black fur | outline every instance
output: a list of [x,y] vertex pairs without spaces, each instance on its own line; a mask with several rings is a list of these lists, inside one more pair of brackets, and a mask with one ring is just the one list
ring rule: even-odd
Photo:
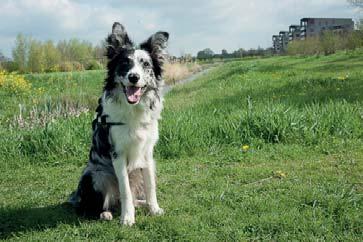
[[102,194],[101,191],[96,191],[94,188],[93,184],[93,180],[91,172],[88,172],[83,175],[81,181],[80,179],[79,190],[80,202],[78,207],[77,208],[77,213],[82,216],[95,219],[99,218],[99,214],[104,211],[102,211],[103,203],[104,199]]
[[131,46],[126,45],[128,46],[118,47],[118,48],[115,54],[112,59],[110,59],[107,65],[108,73],[107,72],[107,77],[105,80],[104,90],[106,91],[110,91],[112,90],[116,87],[116,83],[114,81],[116,72],[118,74],[119,74],[123,76],[132,68],[134,64],[127,56],[131,55],[136,50]]
[[110,144],[109,139],[109,126],[102,126],[98,121],[102,114],[102,109],[103,109],[101,104],[100,103],[96,110],[97,111],[97,115],[95,119],[94,119],[92,123],[93,131],[92,144],[89,156],[89,159],[91,163],[98,164],[99,160],[93,158],[92,153],[96,154],[104,159],[111,161],[111,155],[113,151],[112,145]]

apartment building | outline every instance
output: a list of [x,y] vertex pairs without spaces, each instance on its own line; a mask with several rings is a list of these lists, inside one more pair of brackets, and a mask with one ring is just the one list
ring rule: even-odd
[[294,40],[304,40],[311,37],[317,37],[325,31],[333,31],[338,33],[347,32],[353,31],[354,27],[354,23],[352,19],[348,18],[302,18],[300,21],[300,25],[289,25],[289,31],[280,31],[278,35],[273,35],[272,39],[273,43],[273,48],[275,53],[281,53],[287,49],[288,43]]

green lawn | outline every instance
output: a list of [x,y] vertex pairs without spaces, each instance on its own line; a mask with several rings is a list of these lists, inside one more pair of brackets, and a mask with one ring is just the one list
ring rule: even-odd
[[[159,204],[167,211],[163,217],[150,217],[145,209],[137,209],[136,224],[130,228],[121,227],[118,214],[112,222],[87,220],[77,217],[72,209],[64,203],[77,184],[78,179],[87,160],[91,138],[90,126],[95,105],[102,86],[103,72],[91,72],[75,73],[71,79],[65,74],[46,74],[26,76],[35,88],[43,87],[46,91],[38,96],[26,94],[10,96],[2,92],[4,103],[0,109],[0,170],[0,239],[25,240],[172,240],[216,241],[257,240],[333,240],[356,241],[363,239],[363,52],[362,50],[329,56],[313,57],[279,57],[234,61],[223,64],[191,83],[175,87],[165,98],[165,107],[160,127],[160,140],[156,148]],[[84,107],[92,110],[68,115],[57,115],[53,120],[37,121],[68,104],[66,111]],[[26,107],[21,121],[34,124],[20,128],[16,116],[19,102]],[[40,114],[34,118],[29,110],[36,107]]]

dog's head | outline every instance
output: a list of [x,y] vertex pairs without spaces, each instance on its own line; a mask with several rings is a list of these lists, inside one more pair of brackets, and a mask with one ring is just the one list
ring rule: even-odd
[[158,88],[158,84],[161,80],[162,66],[166,59],[166,49],[169,36],[168,32],[158,32],[154,34],[148,39],[137,47],[133,44],[124,28],[121,24],[116,22],[113,25],[111,33],[106,40],[106,44],[107,56],[109,60],[108,65],[108,77],[106,80],[105,90],[116,92],[122,92],[129,104],[135,104],[139,103],[143,96],[148,90],[152,90]]

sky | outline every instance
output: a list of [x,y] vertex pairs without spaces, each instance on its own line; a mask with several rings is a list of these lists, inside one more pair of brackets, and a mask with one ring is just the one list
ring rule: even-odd
[[348,4],[346,0],[229,0],[108,0],[99,1],[93,0],[0,0],[0,51],[8,57],[11,57],[11,51],[14,46],[15,38],[19,32],[39,40],[52,40],[56,42],[60,40],[75,38],[89,41],[96,45],[110,33],[113,22],[117,21],[124,25],[130,37],[137,43],[146,39],[155,32],[161,30],[170,32],[169,49],[170,54],[178,56],[182,54],[190,53],[194,55],[200,50],[210,48],[216,53],[220,53],[223,48],[230,52],[239,48],[247,49],[261,47],[266,48],[272,45],[271,36],[282,30],[288,30],[288,26],[292,24],[299,24],[299,20],[304,17],[340,17],[357,19],[362,17],[362,13]]

